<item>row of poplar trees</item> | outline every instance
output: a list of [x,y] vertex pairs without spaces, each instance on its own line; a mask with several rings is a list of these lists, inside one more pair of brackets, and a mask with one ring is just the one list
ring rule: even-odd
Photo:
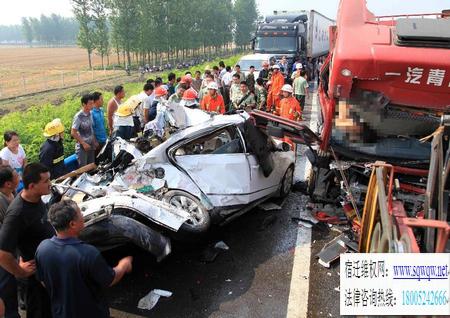
[[243,48],[249,45],[254,31],[258,14],[255,0],[71,0],[75,16],[79,23],[78,44],[87,50],[90,68],[92,67],[91,56],[95,52],[102,57],[102,67],[104,67],[104,58],[109,62],[109,54],[116,54],[119,65],[121,54],[129,66],[133,59],[142,65],[160,59],[164,56],[166,60],[177,60],[199,55],[212,54],[231,48],[233,41],[236,46]]

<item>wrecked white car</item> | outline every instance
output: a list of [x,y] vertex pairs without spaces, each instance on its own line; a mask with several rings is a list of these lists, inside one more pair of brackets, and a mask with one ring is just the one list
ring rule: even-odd
[[[169,240],[161,234],[161,228],[174,232],[181,230],[192,233],[201,233],[207,231],[211,224],[224,223],[240,215],[273,196],[286,196],[289,192],[292,184],[295,160],[295,153],[287,143],[276,141],[254,126],[248,114],[244,112],[236,115],[220,115],[209,117],[201,123],[175,132],[164,142],[144,154],[133,144],[118,138],[112,142],[113,160],[100,164],[98,168],[92,172],[83,174],[73,181],[69,179],[58,185],[60,194],[78,200],[86,219],[91,216],[93,224],[87,228],[84,238],[93,243],[106,240],[110,246],[111,240],[107,238],[111,220],[120,219],[115,226],[117,240],[131,241],[161,258],[165,256],[170,249]],[[96,233],[103,230],[105,234],[100,236]],[[147,228],[150,235],[143,234]]]

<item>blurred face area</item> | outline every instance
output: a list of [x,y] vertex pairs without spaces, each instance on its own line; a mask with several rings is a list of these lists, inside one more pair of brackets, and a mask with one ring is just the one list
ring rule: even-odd
[[235,77],[233,77],[233,81],[235,84],[239,84],[240,80],[239,78]]
[[201,75],[201,73],[200,72],[196,72],[195,74],[195,78],[198,79],[200,79]]
[[254,68],[250,68],[249,71],[251,73],[252,73],[256,70]]
[[284,97],[286,98],[290,96],[290,93],[285,91],[282,91],[283,98]]
[[184,88],[180,86],[181,87],[178,87],[177,91],[177,95],[180,97],[182,97],[185,91],[185,88]]
[[14,169],[13,172],[13,177],[11,183],[10,181],[11,185],[11,188],[12,190],[17,189],[18,186],[20,181],[20,178],[18,174]]
[[235,71],[239,73],[240,71],[240,67],[235,67]]
[[81,211],[77,205],[76,211],[77,209],[77,213],[75,219],[70,222],[69,227],[72,232],[78,236],[78,235],[84,228],[85,227],[83,215],[82,215]]
[[273,71],[274,74],[276,74],[280,71],[279,70],[278,68],[274,68]]
[[13,151],[17,151],[20,143],[20,140],[18,136],[17,135],[13,135],[10,141],[6,141],[6,145],[9,149]]
[[88,104],[83,105],[83,107],[85,110],[86,111],[91,111],[94,106],[94,101],[92,100],[90,100],[86,103]]
[[121,99],[125,98],[125,90],[120,91],[117,95],[117,98]]
[[215,96],[216,94],[216,90],[214,89],[208,89],[208,92],[210,96]]
[[103,97],[104,96],[100,96],[100,97],[94,104],[94,106],[98,108],[102,107],[104,102]]
[[245,94],[245,92],[246,94],[248,89],[247,85],[244,84],[240,84],[240,88],[241,92]]
[[51,193],[51,183],[50,174],[51,173],[47,172],[46,173],[42,173],[40,174],[41,178],[39,182],[30,184],[28,190],[32,192],[37,195],[43,196]]

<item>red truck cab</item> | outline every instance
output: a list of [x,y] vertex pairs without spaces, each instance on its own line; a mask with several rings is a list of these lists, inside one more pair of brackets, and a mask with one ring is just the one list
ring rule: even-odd
[[330,144],[341,154],[351,153],[352,159],[358,152],[362,158],[403,160],[425,160],[429,154],[429,145],[420,144],[417,139],[432,133],[439,125],[441,115],[450,111],[450,15],[442,13],[375,17],[366,7],[365,0],[345,0],[340,3],[336,27],[330,27],[330,53],[321,70],[319,92],[323,126],[321,133],[321,149],[323,153],[328,152]]

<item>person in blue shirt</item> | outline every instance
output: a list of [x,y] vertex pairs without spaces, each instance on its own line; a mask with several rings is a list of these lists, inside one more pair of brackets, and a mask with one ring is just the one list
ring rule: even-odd
[[103,98],[102,93],[98,92],[94,92],[92,95],[94,102],[94,106],[91,112],[93,121],[93,128],[95,136],[99,145],[96,150],[97,154],[103,147],[107,139],[107,135],[105,125],[105,118],[103,108],[103,102],[104,102]]
[[84,226],[83,216],[77,204],[71,200],[64,200],[52,205],[48,212],[48,220],[56,231],[56,235],[41,242],[38,247],[35,255],[36,277],[45,287],[50,297],[51,309],[53,318],[74,318],[85,317],[110,318],[109,308],[105,293],[107,288],[119,282],[125,274],[131,272],[133,258],[129,256],[122,258],[114,268],[110,267],[97,249],[93,246],[83,242],[78,237]]

